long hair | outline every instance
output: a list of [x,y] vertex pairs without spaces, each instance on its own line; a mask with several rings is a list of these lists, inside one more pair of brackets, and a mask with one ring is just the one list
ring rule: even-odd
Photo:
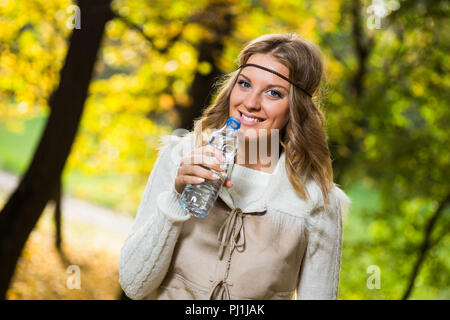
[[[328,194],[333,186],[333,174],[332,163],[325,128],[325,117],[320,108],[317,93],[323,77],[323,63],[321,51],[318,46],[302,38],[293,32],[284,34],[267,34],[250,41],[239,54],[237,61],[240,65],[245,64],[252,55],[257,53],[270,54],[289,69],[289,77],[291,81],[311,94],[314,98],[310,97],[294,85],[290,84],[289,105],[289,119],[286,125],[280,132],[280,143],[285,152],[285,163],[288,179],[295,190],[304,200],[309,196],[305,186],[307,180],[313,179],[320,187],[326,208],[328,201]],[[229,100],[232,90],[236,83],[240,71],[239,69],[221,77],[214,85],[216,94],[212,104],[205,108],[202,114],[194,123],[194,131],[197,146],[205,145],[210,131],[224,126],[229,114]]]

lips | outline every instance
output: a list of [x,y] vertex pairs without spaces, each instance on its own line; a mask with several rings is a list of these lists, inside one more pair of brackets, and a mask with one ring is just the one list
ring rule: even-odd
[[242,114],[249,118],[252,118],[260,120],[255,123],[259,123],[265,121],[265,119],[260,117],[255,116],[244,112],[239,111],[239,112],[242,119]]

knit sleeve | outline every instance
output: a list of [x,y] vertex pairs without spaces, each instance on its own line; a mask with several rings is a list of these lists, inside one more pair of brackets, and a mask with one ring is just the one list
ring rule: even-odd
[[342,216],[346,215],[350,205],[351,201],[344,192],[335,186],[329,196],[329,206],[326,211],[323,205],[311,215],[308,228],[308,244],[302,262],[297,289],[297,300],[337,300],[339,283],[343,233],[342,228]]
[[160,286],[168,270],[176,242],[178,238],[184,221],[191,217],[179,207],[180,194],[175,190],[174,183],[178,167],[177,163],[180,159],[174,156],[173,148],[174,142],[168,142],[161,149],[147,182],[142,199],[137,211],[136,218],[129,234],[126,239],[122,248],[119,260],[119,281],[122,288],[128,297],[132,299],[143,299]]

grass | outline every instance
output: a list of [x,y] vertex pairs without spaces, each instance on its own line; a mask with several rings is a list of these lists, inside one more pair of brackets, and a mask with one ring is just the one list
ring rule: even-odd
[[22,134],[13,132],[7,129],[4,125],[0,123],[0,167],[15,174],[20,175],[23,173],[32,157],[35,148],[40,138],[41,133],[45,125],[46,117],[41,116],[23,122],[24,126],[24,130]]

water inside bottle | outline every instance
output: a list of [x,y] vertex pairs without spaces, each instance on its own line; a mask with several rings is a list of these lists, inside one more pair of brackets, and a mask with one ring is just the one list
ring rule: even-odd
[[206,179],[202,184],[190,184],[186,185],[179,202],[182,209],[195,217],[203,218],[207,216],[209,210],[214,204],[226,179],[230,177],[238,145],[238,140],[236,134],[237,131],[240,127],[240,120],[231,116],[227,121],[227,125],[217,131],[214,132],[211,136],[208,143],[220,150],[225,157],[225,163],[220,166],[225,170],[221,172],[208,168],[207,169],[212,171],[221,177],[216,180],[212,180]]
[[206,180],[201,184],[190,184],[186,185],[186,189],[181,198],[179,203],[183,210],[198,218],[203,218],[207,216],[209,210],[213,205],[217,198],[221,188],[225,180],[223,177],[216,180]]

